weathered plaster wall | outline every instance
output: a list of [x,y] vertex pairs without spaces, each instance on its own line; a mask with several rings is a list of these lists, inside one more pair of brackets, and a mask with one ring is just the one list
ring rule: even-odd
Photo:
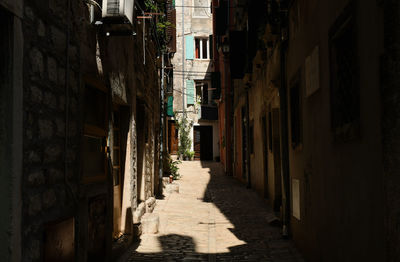
[[[380,115],[379,84],[379,58],[382,49],[381,36],[381,10],[377,5],[377,1],[356,1],[356,11],[358,52],[357,56],[359,67],[361,114],[361,135],[356,139],[349,142],[339,143],[334,141],[331,126],[330,89],[329,30],[349,1],[321,1],[314,4],[298,1],[291,8],[291,19],[297,19],[297,28],[291,27],[288,55],[288,89],[292,80],[300,71],[301,103],[303,126],[303,143],[301,147],[294,149],[290,147],[290,169],[291,179],[300,179],[300,206],[301,220],[291,219],[294,239],[310,261],[349,261],[356,260],[373,261],[382,260],[383,252],[382,215],[382,198],[383,182],[382,177]],[[320,85],[317,92],[308,97],[305,94],[305,60],[317,44],[319,45]],[[289,145],[291,145],[291,134],[289,133]],[[292,16],[298,12],[298,19]],[[292,130],[289,122],[289,132]]]
[[381,114],[382,118],[381,124],[383,148],[384,182],[385,219],[384,222],[385,227],[386,261],[397,261],[400,256],[400,252],[399,248],[400,242],[400,228],[399,223],[400,211],[400,180],[398,175],[400,168],[399,145],[398,141],[400,141],[399,120],[400,116],[399,111],[399,84],[400,73],[398,67],[400,60],[400,36],[399,32],[400,24],[400,6],[398,1],[384,1],[383,7],[384,9],[384,46],[385,50],[381,65],[381,96],[382,110]]

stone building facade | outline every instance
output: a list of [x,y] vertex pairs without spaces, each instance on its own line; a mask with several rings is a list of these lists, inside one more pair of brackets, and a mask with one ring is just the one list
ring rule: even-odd
[[176,52],[171,60],[174,69],[173,100],[173,108],[176,120],[182,117],[183,110],[188,118],[193,125],[190,132],[192,143],[191,150],[195,152],[195,159],[210,160],[216,160],[220,157],[218,137],[219,132],[218,123],[218,115],[214,92],[215,88],[212,84],[213,66],[212,58],[213,54],[212,37],[213,32],[212,27],[211,1],[205,0],[175,0],[176,12]]
[[[219,1],[219,5],[231,11],[215,10],[216,20],[215,32],[223,31],[216,44],[222,50],[224,43],[229,43],[230,51],[223,55],[229,59],[230,87],[233,91],[233,143],[232,162],[227,161],[227,166],[232,165],[232,175],[265,197],[276,211],[283,225],[282,234],[291,236],[309,261],[394,261],[398,260],[398,180],[395,174],[398,170],[397,138],[398,108],[396,85],[399,73],[396,69],[398,38],[399,10],[397,1],[233,1]],[[236,36],[241,34],[244,40],[241,44]],[[246,52],[239,52],[241,45]]]
[[131,236],[136,233],[134,223],[140,224],[140,219],[133,222],[133,216],[141,202],[155,196],[159,173],[160,91],[157,56],[159,48],[152,24],[142,27],[135,18],[130,35],[108,36],[109,25],[105,22],[99,25],[94,22],[102,20],[98,8],[79,0],[59,1],[15,1],[1,0],[0,4],[2,41],[1,75],[4,80],[1,92],[1,150],[2,176],[4,189],[3,208],[9,211],[2,215],[1,246],[0,254],[4,261],[53,261],[56,256],[58,261],[68,261],[107,260],[111,259],[112,236],[117,237],[123,234]]

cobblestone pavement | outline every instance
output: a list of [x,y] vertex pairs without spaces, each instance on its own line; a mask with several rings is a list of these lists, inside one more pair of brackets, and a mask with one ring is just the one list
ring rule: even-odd
[[158,234],[150,234],[142,235],[139,243],[127,251],[125,255],[121,257],[120,261],[277,261],[304,261],[290,240],[283,240],[280,234],[280,228],[271,226],[268,222],[273,213],[262,198],[255,193],[233,179],[222,174],[219,163],[191,161],[180,164],[181,180],[177,181],[180,187],[180,193],[168,195],[162,200],[157,200],[157,205],[154,211],[160,215],[160,229]]

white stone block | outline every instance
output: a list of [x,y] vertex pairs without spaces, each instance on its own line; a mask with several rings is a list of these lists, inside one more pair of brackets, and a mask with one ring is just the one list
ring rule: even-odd
[[144,214],[141,220],[142,234],[154,234],[158,233],[159,223],[159,215],[155,213],[147,213],[145,214]]

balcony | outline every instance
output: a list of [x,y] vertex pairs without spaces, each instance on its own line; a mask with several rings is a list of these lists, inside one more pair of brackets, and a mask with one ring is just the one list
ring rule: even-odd
[[199,120],[218,120],[218,109],[216,106],[202,105],[199,111]]

